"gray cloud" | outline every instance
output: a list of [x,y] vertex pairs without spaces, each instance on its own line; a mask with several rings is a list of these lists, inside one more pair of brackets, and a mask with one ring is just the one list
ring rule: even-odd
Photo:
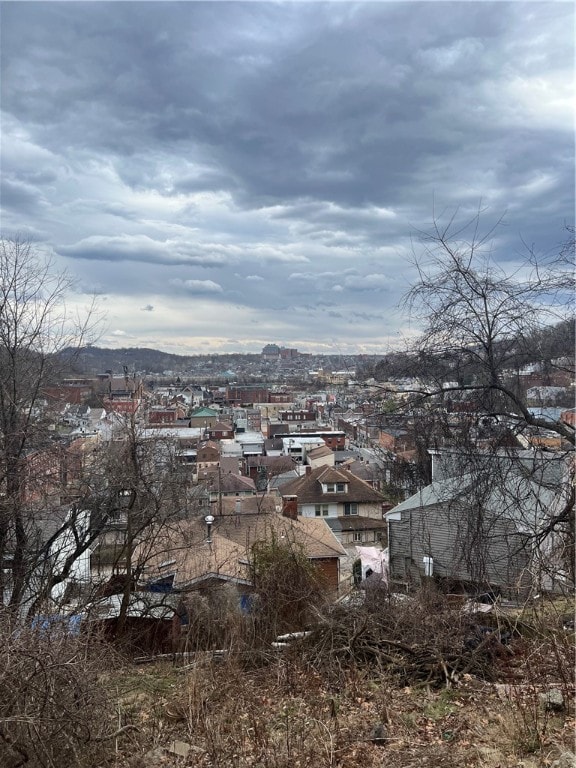
[[379,273],[375,273],[362,276],[349,276],[344,280],[344,285],[351,290],[363,292],[364,291],[375,291],[379,292],[389,290],[392,281],[386,275]]
[[115,237],[93,236],[84,239],[73,245],[60,247],[59,251],[61,255],[76,259],[83,259],[116,262],[126,260],[148,263],[172,265],[178,265],[187,264],[207,267],[222,266],[226,261],[224,255],[186,252],[187,247],[179,243],[168,241],[160,242],[143,235],[123,235]]
[[34,215],[43,203],[43,197],[38,189],[29,184],[3,177],[0,183],[0,197],[3,207],[17,210],[29,215]]
[[[573,65],[573,7],[568,3],[504,2],[270,3],[230,2],[4,3],[1,35],[3,226],[11,231],[27,231],[77,274],[80,282],[141,308],[171,306],[173,295],[197,294],[205,314],[214,301],[221,321],[229,323],[240,348],[250,346],[254,324],[267,331],[264,339],[324,349],[335,340],[346,350],[383,348],[407,323],[394,309],[413,276],[408,258],[435,211],[458,209],[464,219],[485,203],[489,222],[508,212],[493,247],[501,263],[513,262],[522,239],[547,253],[563,240],[563,225],[574,218]],[[185,327],[173,313],[156,342],[186,349]],[[126,334],[151,340],[146,310],[118,323]],[[232,334],[222,328],[213,339],[195,336],[191,346],[233,348]]]
[[191,279],[183,280],[179,278],[174,278],[169,281],[170,286],[181,289],[189,293],[198,294],[207,294],[222,293],[222,287],[218,284],[210,280],[195,280]]

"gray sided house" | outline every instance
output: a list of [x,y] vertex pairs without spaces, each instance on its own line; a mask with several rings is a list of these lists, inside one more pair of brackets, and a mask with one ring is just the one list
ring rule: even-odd
[[449,591],[483,591],[495,589],[509,596],[524,594],[532,587],[542,588],[545,575],[542,548],[535,545],[535,535],[540,529],[557,494],[519,473],[511,472],[505,477],[490,474],[480,475],[472,473],[436,481],[387,512],[390,580],[395,585],[417,586],[430,576]]

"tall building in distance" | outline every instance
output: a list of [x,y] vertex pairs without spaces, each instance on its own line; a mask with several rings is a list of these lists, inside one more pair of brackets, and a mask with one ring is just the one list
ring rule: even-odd
[[268,344],[263,347],[261,355],[266,360],[276,361],[279,359],[292,359],[298,357],[298,350],[294,348],[289,348],[281,347],[276,344]]

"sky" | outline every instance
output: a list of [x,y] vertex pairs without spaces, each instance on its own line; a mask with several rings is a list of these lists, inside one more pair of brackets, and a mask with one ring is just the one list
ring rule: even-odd
[[5,2],[1,3],[1,229],[4,237],[25,236],[75,278],[74,306],[85,307],[93,295],[107,320],[98,345],[110,347],[145,346],[179,354],[258,352],[270,341],[305,352],[332,354],[380,354],[403,345],[419,329],[402,308],[401,299],[415,279],[413,259],[422,254],[422,233],[457,210],[458,221],[482,208],[482,227],[504,217],[493,242],[494,259],[513,268],[525,244],[546,255],[558,250],[574,217],[574,6],[572,2],[271,2]]

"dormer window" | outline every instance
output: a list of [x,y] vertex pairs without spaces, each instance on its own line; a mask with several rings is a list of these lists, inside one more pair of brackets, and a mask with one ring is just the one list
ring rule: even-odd
[[327,483],[325,486],[325,492],[330,493],[343,493],[347,492],[347,483],[340,482],[338,483]]

